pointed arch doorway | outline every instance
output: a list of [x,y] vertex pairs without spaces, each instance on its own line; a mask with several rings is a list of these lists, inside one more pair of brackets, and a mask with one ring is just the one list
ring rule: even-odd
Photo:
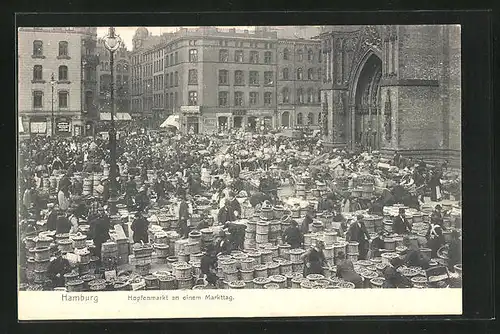
[[369,151],[380,149],[382,139],[381,134],[383,131],[382,126],[383,122],[382,115],[380,93],[380,81],[382,74],[382,62],[380,57],[375,53],[370,51],[363,58],[358,68],[358,73],[353,83],[351,92],[351,102],[354,107],[351,116],[351,148],[362,148]]

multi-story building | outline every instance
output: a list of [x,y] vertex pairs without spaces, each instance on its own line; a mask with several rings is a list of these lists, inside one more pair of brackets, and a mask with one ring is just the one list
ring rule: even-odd
[[[212,132],[222,128],[245,128],[256,129],[263,126],[274,127],[295,125],[290,114],[290,121],[282,124],[278,109],[279,90],[286,87],[302,89],[303,95],[298,99],[290,99],[284,104],[283,113],[296,113],[295,105],[300,103],[297,110],[307,118],[310,112],[314,114],[312,123],[305,121],[304,125],[317,123],[319,110],[318,93],[321,83],[318,76],[319,66],[319,41],[309,40],[285,40],[281,45],[276,33],[264,27],[259,27],[253,32],[230,29],[218,29],[214,27],[203,27],[196,29],[181,29],[176,32],[159,36],[151,36],[145,28],[139,28],[134,38],[134,50],[132,54],[132,105],[134,110],[142,110],[143,115],[149,115],[155,125],[171,113],[181,114],[181,131]],[[300,61],[294,57],[283,59],[282,55],[278,56],[286,46],[295,52],[302,47],[304,54]],[[292,72],[289,79],[280,78],[278,74],[286,67],[290,67],[290,71],[301,73],[298,79]],[[310,49],[316,56],[308,57]],[[314,97],[306,95],[314,91]],[[152,94],[152,103],[149,99]]]
[[96,88],[95,82],[98,59],[96,55],[96,48],[97,32],[96,28],[59,27],[55,28],[39,27],[35,28],[18,28],[18,112],[19,120],[25,133],[34,134],[67,136],[86,134],[85,124],[88,117],[92,117],[93,109],[86,106],[95,104]]
[[[114,88],[115,110],[118,119],[130,119],[130,98],[130,86],[131,70],[129,52],[125,46],[121,46],[114,54]],[[100,62],[97,71],[97,85],[99,89],[98,102],[98,108],[102,119],[102,115],[108,115],[111,110],[110,99],[111,85],[111,72],[110,55],[109,51],[105,48],[103,40],[98,40],[98,51]]]
[[321,35],[323,54],[323,70],[322,103],[327,115],[326,141],[335,146],[355,147],[359,144],[377,149],[388,155],[395,151],[412,156],[421,156],[427,159],[447,158],[458,163],[460,155],[461,105],[460,25],[395,26],[338,26],[324,27]]
[[321,96],[320,92],[321,84],[321,68],[322,56],[320,51],[322,43],[318,40],[294,39],[280,39],[278,43],[278,52],[279,56],[278,67],[278,87],[277,87],[279,118],[281,127],[301,127],[306,126],[316,128],[320,128],[321,118]]

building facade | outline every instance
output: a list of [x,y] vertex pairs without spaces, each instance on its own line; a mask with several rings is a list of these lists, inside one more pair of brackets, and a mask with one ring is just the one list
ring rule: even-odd
[[18,116],[24,133],[43,135],[56,135],[60,136],[83,135],[87,132],[85,126],[87,118],[91,117],[92,111],[87,105],[96,104],[94,99],[96,88],[95,82],[98,59],[96,53],[97,28],[59,28],[19,28],[18,35]]
[[[158,125],[170,114],[180,114],[181,132],[215,132],[221,129],[241,128],[257,130],[263,127],[274,128],[284,126],[295,126],[296,112],[306,115],[314,113],[313,120],[310,124],[306,121],[303,125],[314,126],[317,122],[320,107],[318,96],[321,84],[320,76],[319,55],[320,41],[308,40],[284,40],[281,45],[276,32],[261,26],[253,32],[230,29],[218,29],[214,27],[203,27],[196,29],[181,29],[174,33],[152,36],[143,28],[138,29],[134,38],[134,49],[131,56],[132,62],[132,105],[134,110],[141,110],[143,115],[147,115],[154,125]],[[290,99],[285,102],[279,102],[281,97],[278,92],[286,87],[292,89],[302,89],[303,95],[296,99],[294,90]],[[283,59],[281,54],[286,45],[293,51],[303,48],[303,58],[299,61],[294,57]],[[286,66],[290,68],[290,78],[283,78],[279,75]],[[282,114],[288,112],[290,121],[282,123]],[[315,56],[308,59],[308,50],[314,50]],[[300,78],[293,74],[300,68]],[[309,99],[308,93],[313,92],[314,96]],[[313,66],[314,74],[308,74]]]
[[[131,70],[129,52],[123,44],[114,54],[114,66],[115,112],[118,113],[130,113],[130,102],[131,98],[130,93],[130,72]],[[99,111],[108,113],[111,111],[110,100],[111,82],[110,53],[105,47],[102,39],[98,41],[99,66],[97,68],[97,85],[99,89],[98,100],[98,107]]]
[[353,148],[359,145],[368,146],[388,154],[395,152],[430,159],[437,158],[459,161],[461,140],[461,90],[460,27],[449,25],[427,26],[340,26],[324,27],[321,35],[323,58],[322,108],[325,112],[328,127],[325,132],[325,140],[334,146],[345,146]]

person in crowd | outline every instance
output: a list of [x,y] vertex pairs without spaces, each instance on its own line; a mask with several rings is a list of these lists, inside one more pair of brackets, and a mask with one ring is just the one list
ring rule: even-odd
[[64,211],[68,210],[68,209],[70,205],[69,188],[65,187],[66,188],[60,188],[58,192],[58,202],[60,210]]
[[229,221],[224,224],[223,228],[228,230],[230,236],[229,238],[229,242],[230,240],[232,250],[243,250],[244,248],[244,243],[246,226],[247,225],[234,223],[230,221]]
[[231,245],[224,230],[220,230],[218,237],[216,241],[216,251],[217,255],[226,255],[230,254],[231,250]]
[[304,276],[311,274],[324,274],[323,266],[326,265],[326,260],[325,256],[323,252],[324,247],[324,243],[321,241],[316,241],[316,243],[306,252],[301,256],[305,264],[304,269]]
[[155,192],[157,196],[157,200],[160,201],[164,199],[166,190],[165,187],[165,177],[163,174],[162,176],[156,179],[154,185],[154,192]]
[[130,210],[132,207],[133,209],[135,196],[137,195],[137,185],[135,181],[133,176],[130,176],[126,186],[125,197],[126,202]]
[[363,279],[359,274],[355,272],[353,264],[351,260],[347,259],[345,253],[341,251],[337,256],[337,268],[336,275],[340,278],[355,285],[355,288],[363,288]]
[[201,259],[200,264],[201,277],[206,277],[207,282],[213,286],[215,286],[217,282],[217,274],[216,276],[217,264],[216,250],[213,245],[209,244],[203,255]]
[[68,215],[67,213],[69,224],[70,222],[70,229],[69,233],[76,234],[79,230],[79,219],[75,213],[76,209],[76,206],[73,206],[68,209]]
[[393,219],[393,229],[394,233],[401,235],[405,235],[411,232],[411,227],[406,217],[405,209],[400,207],[399,211],[399,215]]
[[64,165],[59,156],[56,156],[53,161],[51,165],[51,170],[54,171],[58,171],[63,169],[64,167]]
[[178,226],[179,234],[184,238],[188,238],[188,235],[190,231],[188,224],[190,217],[189,207],[186,196],[186,192],[182,191],[180,195],[180,201],[178,211]]
[[70,232],[72,227],[72,226],[65,211],[61,212],[59,212],[58,215],[56,223],[56,234],[65,234]]
[[133,221],[131,225],[131,229],[133,232],[133,239],[134,243],[147,243],[149,242],[148,229],[149,223],[144,217],[142,212],[137,212]]
[[441,183],[442,173],[443,172],[438,169],[434,169],[431,171],[430,178],[428,184],[431,190],[431,201],[435,202],[441,200]]
[[381,230],[377,233],[377,237],[374,238],[371,243],[371,258],[380,257],[382,252],[383,251],[385,246],[384,239],[384,234],[383,230]]
[[431,250],[432,258],[437,258],[437,251],[443,246],[445,242],[444,237],[443,230],[439,222],[436,218],[431,217],[431,220],[427,235],[427,245]]
[[48,210],[46,217],[47,223],[47,229],[50,231],[56,231],[58,213],[59,209],[57,204],[51,203],[47,204]]
[[417,244],[411,242],[408,237],[404,237],[403,242],[404,245],[407,249],[404,255],[403,264],[407,266],[421,267],[426,270],[429,266],[430,259],[425,256],[420,250]]
[[397,270],[404,262],[401,258],[396,258],[391,260],[390,264],[384,268],[383,273],[384,281],[383,288],[412,288],[412,283],[408,278],[404,276]]
[[137,211],[145,211],[149,204],[149,199],[146,193],[146,191],[147,191],[145,186],[142,186],[139,190],[139,191],[135,197],[134,201],[135,203],[135,207]]
[[370,236],[365,227],[364,222],[364,215],[358,215],[355,221],[350,225],[348,230],[346,234],[346,240],[349,242],[359,242],[359,259],[365,259],[368,252]]
[[435,208],[431,214],[431,220],[433,220],[443,228],[443,216],[444,216],[441,205],[439,205],[439,204],[435,206]]
[[93,220],[89,222],[91,230],[91,234],[95,247],[95,255],[101,259],[101,252],[103,243],[110,239],[109,231],[111,226],[110,220],[105,211],[103,207],[99,207],[97,216],[95,216]]
[[459,232],[455,230],[454,229],[451,233],[451,240],[448,246],[448,268],[449,270],[454,272],[455,270],[454,266],[462,263],[462,245]]
[[62,190],[66,193],[68,193],[72,183],[70,177],[69,172],[66,172],[62,177],[59,182],[59,189],[57,190]]
[[218,216],[218,223],[221,224],[225,224],[228,222],[232,222],[234,221],[238,218],[236,217],[237,213],[233,208],[229,199],[226,199],[222,208],[219,209]]
[[68,260],[64,258],[62,253],[60,250],[56,250],[55,254],[55,258],[51,260],[47,270],[47,277],[50,281],[51,288],[61,287],[65,287],[65,280],[64,275],[71,272],[72,270],[71,266]]
[[284,242],[288,244],[289,244],[292,249],[300,248],[303,242],[303,235],[301,231],[298,226],[298,223],[294,220],[292,220],[289,227],[285,230],[282,237]]
[[310,226],[313,222],[314,215],[314,211],[312,207],[308,207],[306,214],[302,222],[301,227],[301,232],[302,234],[306,234],[309,233],[310,227]]

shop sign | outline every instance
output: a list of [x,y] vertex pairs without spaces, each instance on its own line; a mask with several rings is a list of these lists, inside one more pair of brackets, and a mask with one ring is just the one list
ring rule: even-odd
[[204,124],[208,127],[215,127],[216,125],[216,119],[214,118],[205,118],[204,120]]
[[200,112],[200,106],[181,106],[180,109],[182,113],[187,114],[199,114]]
[[42,117],[31,117],[30,119],[30,123],[29,125],[31,134],[32,133],[46,133],[48,125],[47,124],[48,122],[46,118]]
[[260,116],[271,116],[275,113],[274,112],[273,110],[249,110],[248,113],[249,115],[257,117]]
[[232,111],[233,116],[245,116],[246,114],[246,110],[233,110],[233,113]]
[[71,128],[69,119],[65,118],[58,118],[56,121],[56,131],[59,133],[69,133],[71,132]]

